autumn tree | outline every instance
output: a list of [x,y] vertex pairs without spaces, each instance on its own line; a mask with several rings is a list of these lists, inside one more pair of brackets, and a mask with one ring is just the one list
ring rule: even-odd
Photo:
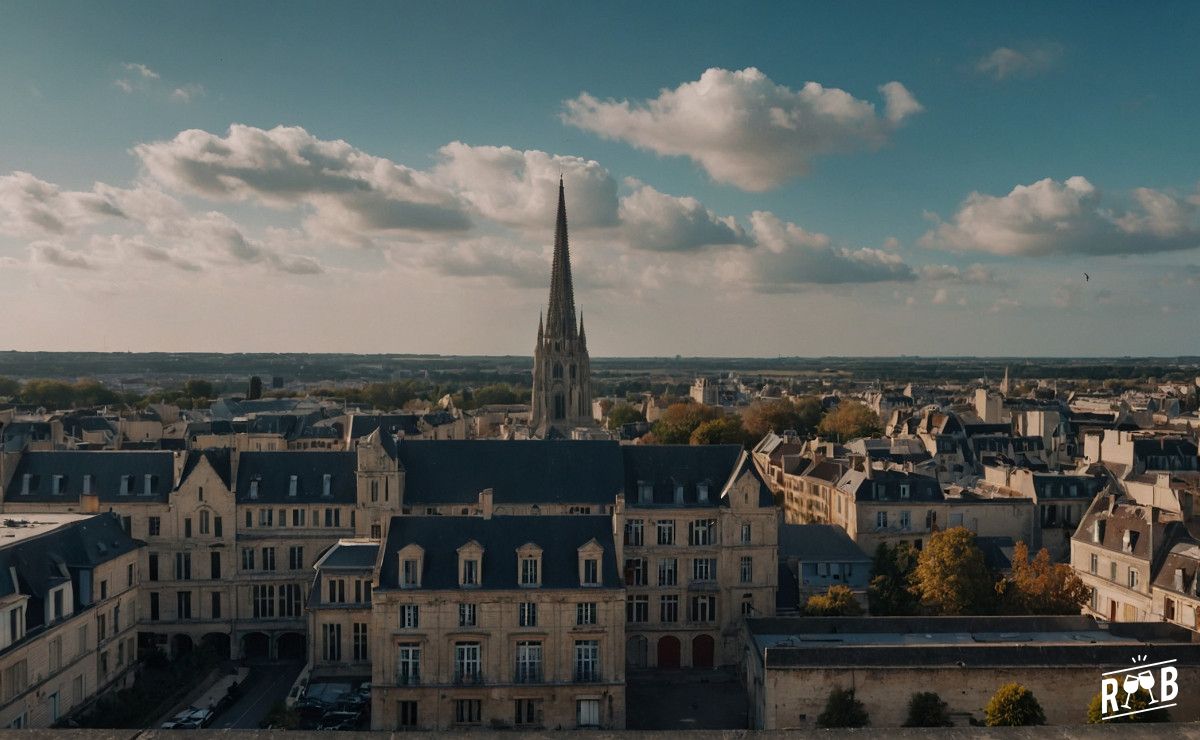
[[842,401],[821,420],[818,429],[822,435],[832,437],[839,442],[861,437],[879,436],[882,432],[882,425],[877,414],[867,406],[853,401]]
[[829,728],[862,727],[869,724],[869,717],[862,702],[856,698],[854,689],[844,689],[840,687],[836,687],[830,692],[824,709],[817,718],[818,727]]
[[975,545],[975,534],[962,527],[956,527],[935,533],[921,552],[912,575],[912,590],[919,598],[923,608],[935,614],[946,616],[989,613],[995,601],[995,580],[986,565],[982,551]]
[[872,576],[868,589],[868,601],[870,613],[877,616],[904,616],[916,614],[918,608],[918,599],[910,588],[910,576],[916,566],[918,554],[912,547],[906,544],[899,544],[893,547],[881,542],[876,549],[872,567]]
[[689,402],[673,403],[665,409],[652,427],[652,435],[658,444],[688,444],[692,434],[703,422],[721,418],[726,414],[722,409]]
[[689,445],[734,444],[745,445],[749,439],[743,428],[741,418],[733,414],[702,422],[693,432],[689,439]]
[[748,407],[743,414],[743,424],[748,434],[755,439],[760,439],[769,432],[779,433],[788,430],[794,430],[801,435],[811,434],[820,422],[823,410],[819,399],[814,397],[804,397],[794,400],[783,399],[757,402]]
[[1014,614],[1041,615],[1056,615],[1077,614],[1090,595],[1089,590],[1068,563],[1051,563],[1049,551],[1043,547],[1031,561],[1027,545],[1019,541],[1014,548],[1011,574],[999,584],[1005,611]]
[[1025,726],[1046,724],[1044,712],[1033,692],[1019,683],[1010,683],[1001,687],[991,698],[985,708],[986,726]]
[[837,584],[829,587],[824,594],[815,594],[807,600],[804,613],[808,616],[829,617],[852,616],[860,616],[864,612],[861,605],[850,588],[842,584]]
[[917,692],[912,694],[908,706],[907,718],[903,726],[908,727],[948,727],[953,725],[948,713],[948,705],[936,692]]
[[610,430],[617,430],[625,424],[630,423],[642,422],[646,421],[644,414],[636,407],[628,403],[619,403],[614,405],[608,413],[607,418],[607,425]]

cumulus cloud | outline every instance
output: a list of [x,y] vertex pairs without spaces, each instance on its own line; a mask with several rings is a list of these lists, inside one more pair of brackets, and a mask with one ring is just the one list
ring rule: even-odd
[[101,192],[64,191],[56,185],[42,180],[27,172],[16,171],[0,177],[0,232],[28,236],[67,234],[104,216],[123,216],[120,208]]
[[940,222],[920,239],[924,246],[961,251],[980,251],[1006,255],[1091,254],[1095,255],[1134,254],[1190,249],[1200,246],[1200,230],[1195,223],[1196,206],[1186,200],[1161,191],[1141,187],[1131,194],[1137,208],[1120,214],[1101,205],[1101,192],[1084,177],[1076,176],[1060,182],[1047,178],[1029,185],[1019,185],[1002,197],[972,192],[949,222]]
[[978,73],[989,76],[998,81],[1016,77],[1028,77],[1037,75],[1052,68],[1062,55],[1062,45],[1049,43],[1025,46],[1020,50],[1003,46],[995,49],[975,62],[975,69]]
[[552,229],[556,209],[560,175],[568,192],[571,229],[613,226],[617,218],[617,185],[610,173],[597,162],[573,156],[553,155],[537,150],[520,150],[505,146],[473,146],[456,141],[442,147],[439,151],[440,160],[433,173],[436,179],[457,192],[483,218],[508,226],[524,229]]
[[715,245],[744,245],[750,243],[746,233],[733,217],[719,217],[695,198],[674,196],[662,193],[648,185],[638,183],[634,192],[620,200],[619,216],[627,242],[632,248],[656,251],[686,251]]
[[755,67],[737,71],[714,68],[705,71],[697,81],[687,82],[674,89],[663,89],[657,98],[641,102],[600,100],[585,92],[566,102],[562,118],[567,124],[662,155],[687,156],[704,168],[713,179],[751,191],[764,191],[807,172],[811,159],[822,154],[876,148],[886,141],[896,127],[923,108],[901,83],[892,81],[878,88],[884,99],[883,116],[878,115],[875,105],[841,90],[810,81],[797,91],[775,83]]
[[123,63],[121,68],[133,73],[137,76],[146,79],[160,79],[160,75],[156,72],[145,65],[140,63]]
[[828,285],[893,281],[910,281],[916,278],[915,271],[897,255],[883,250],[867,248],[851,249],[833,246],[827,235],[807,231],[768,212],[756,211],[750,216],[751,230],[756,246],[742,252],[740,270],[725,272],[726,276],[746,281],[762,292],[776,292],[786,290],[790,287],[808,284],[823,284]]
[[313,210],[312,224],[323,232],[353,241],[393,232],[436,233],[463,231],[470,227],[470,220],[460,199],[430,175],[363,152],[342,141],[321,140],[299,127],[278,127],[268,130],[234,124],[224,137],[199,130],[185,130],[171,140],[140,144],[132,150],[152,177],[173,190],[219,200],[239,201],[250,200],[281,208],[308,206]]

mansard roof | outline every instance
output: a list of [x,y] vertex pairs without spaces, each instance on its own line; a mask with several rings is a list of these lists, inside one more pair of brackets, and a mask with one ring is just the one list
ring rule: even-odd
[[[626,506],[642,506],[639,493],[642,484],[652,485],[652,505],[679,505],[674,495],[678,486],[683,486],[683,505],[716,507],[727,503],[720,495],[725,485],[742,467],[743,448],[739,445],[635,445],[621,447],[624,464]],[[699,486],[703,483],[708,485],[707,501],[700,501]],[[760,479],[760,484],[770,502],[770,493]],[[757,473],[751,463],[749,471],[757,477]]]
[[[873,501],[899,503],[940,501],[944,500],[944,494],[940,485],[935,478],[896,470],[871,470],[869,478],[865,471],[852,468],[847,470],[837,484],[838,488],[853,495],[856,501],[863,502]],[[908,497],[901,497],[901,485],[908,485]]]
[[380,543],[373,542],[339,541],[323,555],[313,567],[319,570],[327,569],[350,570],[372,570],[376,562]]
[[[267,503],[355,503],[357,499],[357,455],[352,452],[318,451],[272,451],[268,452],[244,452],[240,454],[237,474],[236,499],[238,503],[260,502]],[[296,476],[298,493],[294,496],[290,496],[291,476]],[[326,475],[330,476],[330,496],[324,496],[324,481]],[[257,496],[251,497],[251,483],[257,481]]]
[[[147,451],[76,450],[72,451],[28,451],[23,453],[5,491],[5,500],[13,502],[51,502],[78,501],[83,489],[85,476],[91,475],[91,491],[99,495],[101,501],[134,503],[165,501],[175,486],[173,453],[169,451]],[[121,495],[122,478],[131,475],[127,494]],[[61,476],[59,494],[52,494],[55,475]],[[29,476],[29,495],[22,494],[26,474]],[[150,494],[146,493],[145,484],[146,476],[150,476]]]
[[604,548],[601,588],[622,589],[622,581],[617,566],[611,518],[604,516],[499,516],[490,518],[442,516],[420,517],[409,516],[393,517],[383,555],[379,578],[379,589],[399,589],[399,551],[412,543],[424,550],[421,589],[458,589],[458,548],[470,540],[478,541],[485,550],[482,563],[480,590],[519,590],[517,554],[518,549],[532,542],[542,548],[541,589],[579,589],[580,585],[578,549],[593,539]]
[[[3,526],[18,531],[28,528],[46,528],[44,533],[34,532],[0,548],[0,598],[19,592],[31,596],[34,601],[29,615],[31,626],[40,623],[41,611],[40,600],[44,599],[50,589],[68,580],[76,580],[78,569],[89,569],[125,554],[140,546],[125,532],[117,515],[110,512],[93,516],[73,515],[57,527],[53,525],[64,516],[30,514],[6,517]],[[18,582],[12,581],[14,572]],[[40,523],[39,518],[49,520]]]

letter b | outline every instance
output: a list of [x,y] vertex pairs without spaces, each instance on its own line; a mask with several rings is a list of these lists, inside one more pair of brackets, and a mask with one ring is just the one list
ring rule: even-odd
[[1164,666],[1160,671],[1160,684],[1161,688],[1160,699],[1161,702],[1168,702],[1176,698],[1178,693],[1177,676],[1177,669],[1173,666]]

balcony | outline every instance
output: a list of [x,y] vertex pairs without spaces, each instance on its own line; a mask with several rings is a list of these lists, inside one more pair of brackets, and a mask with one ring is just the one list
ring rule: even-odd
[[540,665],[532,665],[528,666],[519,666],[514,673],[514,682],[520,684],[530,684],[541,683],[544,681],[542,669]]
[[461,686],[476,686],[484,684],[482,673],[477,669],[468,669],[458,668],[454,674],[454,684]]

